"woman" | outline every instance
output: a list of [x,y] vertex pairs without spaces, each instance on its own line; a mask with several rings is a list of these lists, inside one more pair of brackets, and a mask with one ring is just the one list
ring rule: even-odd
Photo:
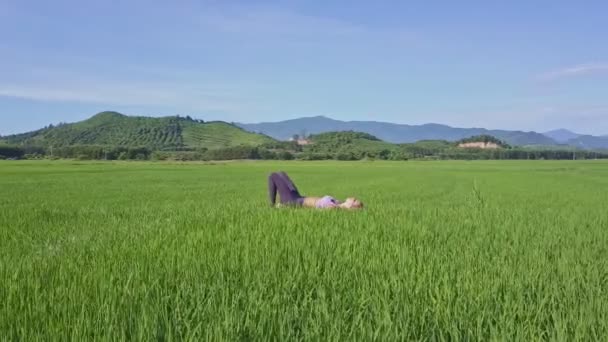
[[345,202],[341,202],[330,196],[318,197],[305,197],[300,194],[297,188],[285,172],[275,172],[270,175],[268,181],[268,188],[271,206],[277,205],[276,202],[277,191],[280,197],[280,205],[290,205],[317,208],[332,208],[355,209],[363,208],[362,202],[355,198],[347,198]]

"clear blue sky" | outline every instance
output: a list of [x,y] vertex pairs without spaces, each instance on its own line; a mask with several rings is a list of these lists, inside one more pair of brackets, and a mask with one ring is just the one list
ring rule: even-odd
[[114,110],[133,115],[190,115],[197,118],[244,122],[272,121],[305,116],[324,115],[342,120],[375,120],[414,124],[433,122],[463,127],[470,126],[541,131],[563,127],[584,133],[608,135],[608,2],[604,1],[467,1],[357,1],[351,0],[219,1],[111,1],[48,1],[0,0],[0,134],[22,132],[53,123],[81,120],[103,110]]

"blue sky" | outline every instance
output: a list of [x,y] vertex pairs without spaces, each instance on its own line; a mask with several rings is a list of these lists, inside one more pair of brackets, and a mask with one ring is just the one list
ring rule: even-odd
[[309,0],[262,1],[136,1],[50,1],[0,0],[0,135],[25,131],[52,123],[78,121],[106,109],[133,115],[189,115],[197,118],[244,122],[272,121],[305,116],[323,115],[342,120],[374,120],[414,124],[433,122],[463,127],[481,127],[543,131],[563,127],[589,134],[608,134],[608,1],[508,1],[500,4],[493,1],[331,1]]

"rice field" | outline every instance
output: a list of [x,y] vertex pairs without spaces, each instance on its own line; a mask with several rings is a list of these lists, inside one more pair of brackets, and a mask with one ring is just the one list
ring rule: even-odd
[[[288,162],[180,163],[12,162],[0,162],[0,340],[163,340],[316,340],[327,341],[380,340],[466,341],[604,340],[608,338],[608,163],[599,161],[369,162]],[[287,171],[305,195],[359,196],[367,206],[362,212],[269,208],[266,191],[266,174],[277,169]]]

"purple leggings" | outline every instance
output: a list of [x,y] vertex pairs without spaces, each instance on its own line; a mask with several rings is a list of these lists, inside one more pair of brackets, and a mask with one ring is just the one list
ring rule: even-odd
[[271,206],[275,206],[276,201],[277,190],[280,197],[280,203],[286,205],[302,205],[304,198],[300,194],[294,183],[291,180],[285,172],[275,172],[270,175],[268,179],[268,189]]

